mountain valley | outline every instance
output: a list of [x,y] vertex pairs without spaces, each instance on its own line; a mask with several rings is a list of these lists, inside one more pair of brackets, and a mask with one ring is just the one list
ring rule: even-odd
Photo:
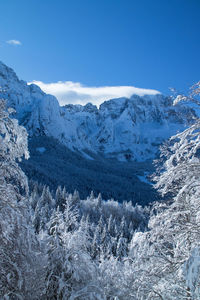
[[174,106],[170,97],[166,97],[160,94],[139,96],[133,95],[130,99],[126,98],[111,99],[101,104],[99,108],[89,102],[86,106],[69,104],[61,107],[54,96],[45,94],[39,87],[33,84],[29,85],[24,81],[18,79],[14,71],[0,62],[0,98],[7,100],[7,106],[15,109],[14,117],[18,119],[20,124],[26,127],[29,135],[29,143],[30,159],[22,161],[22,166],[29,178],[49,185],[54,191],[58,185],[66,186],[70,192],[77,189],[80,193],[81,197],[85,197],[93,190],[96,195],[101,192],[104,199],[114,198],[119,201],[130,200],[134,203],[146,204],[156,198],[156,194],[146,176],[152,173],[154,169],[152,162],[159,154],[159,146],[168,138],[178,131],[182,131],[195,120],[196,116],[194,111],[190,108],[181,104]]

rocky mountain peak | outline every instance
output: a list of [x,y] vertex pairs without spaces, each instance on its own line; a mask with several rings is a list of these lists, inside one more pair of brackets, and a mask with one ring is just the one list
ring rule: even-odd
[[172,106],[172,98],[159,94],[142,96],[134,95],[129,98],[123,98],[112,99],[101,104],[99,109],[90,102],[84,106],[70,104],[60,107],[57,99],[53,96],[45,94],[39,87],[33,84],[29,85],[26,82],[19,80],[17,76],[13,70],[0,62],[0,97],[7,100],[7,104],[16,110],[16,116],[19,120],[27,129],[30,135],[46,135],[56,138],[73,151],[80,151],[84,156],[85,152],[90,153],[100,154],[108,158],[115,158],[119,160],[141,160],[152,159],[156,154],[160,143],[174,134],[179,130],[182,130],[193,121],[196,116],[193,110],[183,105]]

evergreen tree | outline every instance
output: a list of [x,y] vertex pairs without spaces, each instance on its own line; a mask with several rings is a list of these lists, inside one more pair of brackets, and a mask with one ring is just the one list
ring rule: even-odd
[[26,176],[19,167],[16,160],[20,160],[23,155],[28,159],[27,138],[27,134],[25,128],[19,126],[17,120],[9,118],[9,111],[6,110],[4,101],[0,101],[0,190],[0,298],[7,299],[37,299],[43,296],[44,290],[44,283],[46,262],[39,243],[33,231],[30,220],[30,209],[28,201],[28,185]]

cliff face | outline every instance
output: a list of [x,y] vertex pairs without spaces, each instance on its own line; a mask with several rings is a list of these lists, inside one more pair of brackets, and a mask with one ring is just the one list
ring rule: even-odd
[[13,70],[0,62],[0,97],[7,100],[7,105],[14,108],[19,122],[27,128],[30,136],[37,135],[44,135],[56,138],[71,150],[80,152],[89,158],[88,153],[101,153],[104,157],[115,158],[122,161],[133,160],[141,161],[153,158],[158,150],[158,146],[166,139],[192,122],[195,117],[194,110],[182,105],[173,106],[171,99],[160,94],[141,96],[133,95],[130,99],[124,98],[113,99],[105,102],[98,108],[90,103],[84,106],[78,105],[67,105],[61,108],[57,100],[54,96],[45,94],[39,87],[33,84],[28,86],[26,82],[19,79]]

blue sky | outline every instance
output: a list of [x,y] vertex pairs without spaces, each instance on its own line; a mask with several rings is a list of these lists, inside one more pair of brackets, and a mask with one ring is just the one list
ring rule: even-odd
[[[84,0],[4,0],[0,0],[0,60],[15,70],[19,77],[29,82],[34,80],[46,83],[55,83],[59,81],[68,81],[82,84],[87,87],[122,86],[133,86],[158,90],[164,93],[168,93],[168,87],[174,87],[181,91],[200,79],[200,61],[199,57],[200,49],[200,0]],[[22,43],[17,45],[13,40]]]

